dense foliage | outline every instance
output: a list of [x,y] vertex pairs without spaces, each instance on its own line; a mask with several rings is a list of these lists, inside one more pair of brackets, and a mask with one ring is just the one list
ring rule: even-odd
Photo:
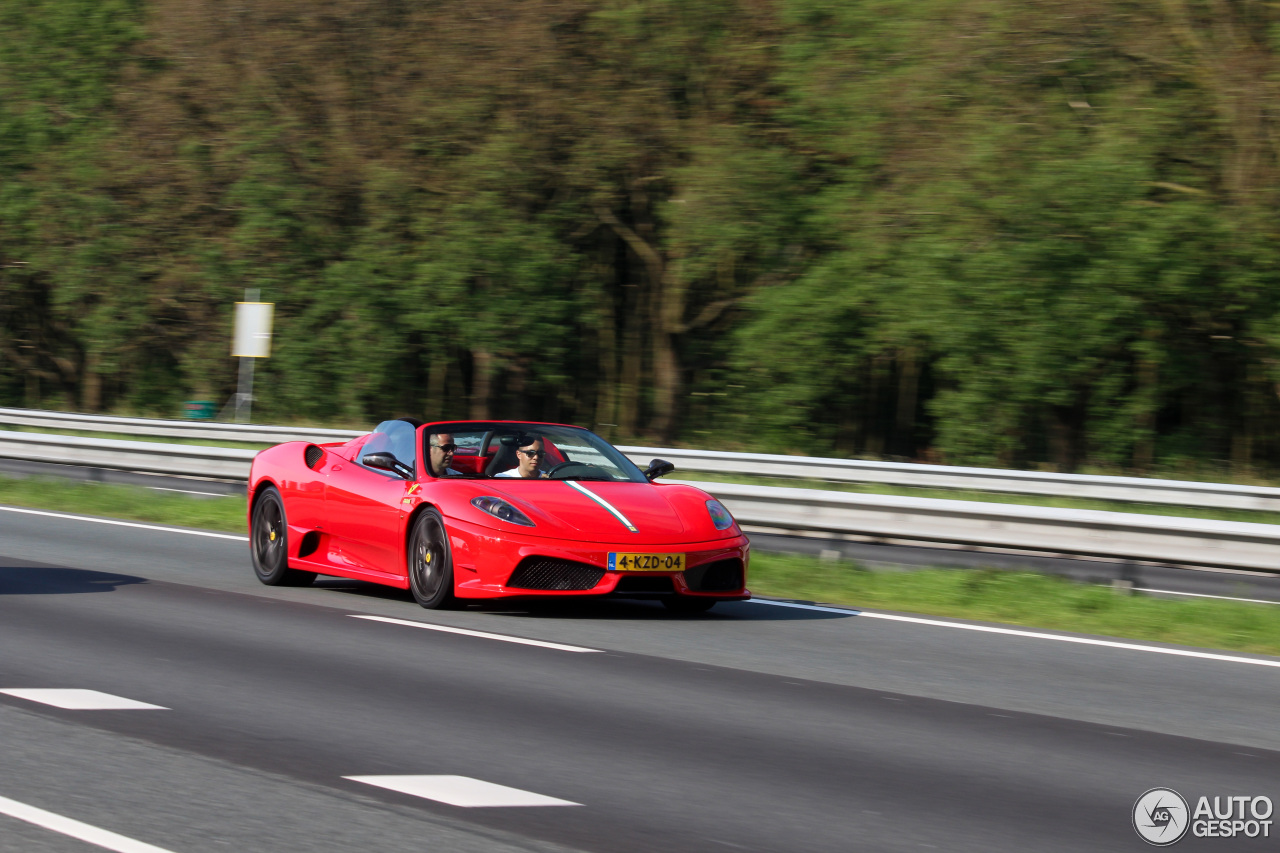
[[251,287],[278,306],[274,357],[259,365],[255,419],[362,422],[388,415],[535,418],[582,423],[616,439],[680,440],[701,445],[1019,465],[1104,466],[1142,471],[1224,459],[1243,472],[1280,463],[1280,182],[1280,6],[1258,0],[395,0],[0,0],[0,404],[176,414],[183,399],[225,399],[235,390],[236,364],[228,355],[233,302]]

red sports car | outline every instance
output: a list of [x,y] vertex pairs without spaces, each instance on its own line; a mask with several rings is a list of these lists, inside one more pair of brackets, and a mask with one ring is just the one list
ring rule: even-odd
[[747,599],[748,541],[721,502],[689,485],[654,482],[674,466],[657,459],[643,472],[612,445],[587,430],[567,425],[520,422],[447,422],[426,424],[407,418],[382,422],[373,432],[342,444],[291,442],[264,450],[254,459],[249,480],[250,549],[255,573],[265,585],[307,585],[318,575],[337,575],[409,589],[422,607],[438,609],[458,599],[558,596],[610,596],[659,599],[676,612],[703,612],[719,601]]

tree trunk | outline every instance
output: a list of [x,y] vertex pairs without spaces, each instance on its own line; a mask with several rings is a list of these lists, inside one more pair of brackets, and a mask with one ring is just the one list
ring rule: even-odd
[[99,369],[100,359],[94,354],[90,353],[85,356],[84,373],[81,389],[81,407],[84,412],[95,413],[101,410],[101,399],[102,379]]
[[[600,299],[601,308],[597,324],[598,369],[596,387],[596,403],[594,417],[594,429],[607,439],[611,438],[617,427],[617,399],[618,385],[616,322],[613,300],[602,284]],[[603,270],[600,280],[604,281]]]
[[429,353],[430,363],[428,370],[427,391],[424,415],[427,420],[432,420],[450,417],[449,407],[445,398],[445,391],[448,366],[448,361],[443,353]]
[[494,374],[496,370],[496,360],[492,354],[484,350],[472,350],[473,369],[471,398],[470,403],[470,418],[476,420],[486,420],[490,418],[489,409]]
[[618,427],[620,437],[629,440],[637,436],[639,416],[639,390],[642,368],[643,351],[641,344],[641,333],[639,321],[635,316],[636,312],[629,312],[624,321],[625,325],[623,343],[621,379],[617,386],[618,406]]
[[673,336],[659,325],[652,330],[654,406],[653,430],[660,442],[667,443],[673,441],[676,421],[676,408],[681,381],[680,368]]
[[905,455],[913,455],[915,450],[914,439],[914,419],[917,403],[920,368],[915,352],[907,349],[900,356],[899,382],[893,446]]

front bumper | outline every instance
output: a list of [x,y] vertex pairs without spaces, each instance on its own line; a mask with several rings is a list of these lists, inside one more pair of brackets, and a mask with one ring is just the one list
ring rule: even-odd
[[[749,600],[746,582],[750,543],[744,535],[710,541],[640,545],[624,543],[577,542],[533,536],[520,532],[493,529],[451,519],[449,523],[457,596],[463,598],[601,597],[658,598],[674,595],[722,600]],[[607,564],[610,552],[683,553],[687,557],[684,571],[610,571]],[[730,578],[738,580],[731,588],[724,588]],[[737,562],[736,578],[729,564]]]

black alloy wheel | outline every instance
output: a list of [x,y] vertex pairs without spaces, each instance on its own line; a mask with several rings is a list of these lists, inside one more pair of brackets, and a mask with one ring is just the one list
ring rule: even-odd
[[275,486],[268,486],[259,496],[254,506],[250,534],[250,548],[253,566],[256,575],[263,584],[275,586],[306,586],[313,582],[317,573],[290,569],[288,563],[288,546],[286,518],[282,499]]
[[442,517],[435,508],[427,508],[417,517],[410,537],[406,557],[411,592],[419,605],[428,609],[439,609],[449,606],[454,600],[452,560],[447,534]]

